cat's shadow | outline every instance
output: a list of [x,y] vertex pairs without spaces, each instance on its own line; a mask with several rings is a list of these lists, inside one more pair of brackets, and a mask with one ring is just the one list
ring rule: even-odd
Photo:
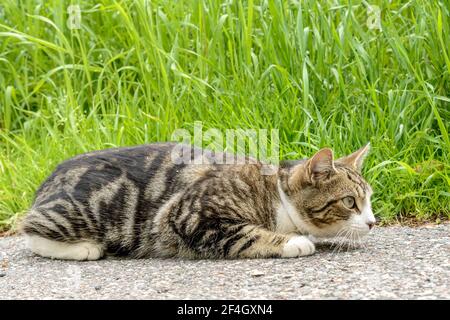
[[347,243],[340,244],[331,242],[329,241],[325,241],[316,243],[315,242],[316,252],[330,253],[345,252],[351,252],[365,250],[365,248],[363,245]]

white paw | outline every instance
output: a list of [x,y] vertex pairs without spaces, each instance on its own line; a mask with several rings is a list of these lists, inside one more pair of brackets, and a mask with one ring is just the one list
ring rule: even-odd
[[69,250],[64,254],[60,254],[63,259],[69,258],[72,260],[77,260],[79,261],[88,260],[88,258],[90,253],[90,249],[88,246],[84,246],[79,244],[75,246]]
[[80,243],[72,244],[62,258],[81,261],[86,260],[97,260],[102,257],[103,253],[101,246],[87,242],[82,242]]
[[283,250],[282,257],[287,258],[303,256],[310,255],[314,253],[315,251],[315,247],[314,245],[307,237],[303,236],[294,236],[285,244]]
[[89,244],[85,244],[83,248],[85,249],[84,257],[86,258],[79,260],[98,260],[102,255],[102,251],[100,246],[88,243]]

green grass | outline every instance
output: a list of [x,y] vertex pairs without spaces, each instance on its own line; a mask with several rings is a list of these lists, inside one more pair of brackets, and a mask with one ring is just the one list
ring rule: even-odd
[[351,152],[370,141],[373,148],[364,171],[375,192],[373,205],[377,215],[387,222],[402,216],[430,219],[450,216],[450,97],[450,17],[448,1],[369,1],[381,8],[381,30],[367,28],[367,1],[246,1],[244,5],[237,1],[143,1],[71,1],[82,8],[82,29],[69,30],[66,23],[69,1],[3,0],[0,7],[0,230],[10,228],[27,209],[38,186],[60,161],[76,154],[90,150],[168,140],[176,128],[192,129],[194,121],[201,120],[205,128],[279,128],[282,158],[290,159],[308,156],[322,146],[332,146],[338,156]]

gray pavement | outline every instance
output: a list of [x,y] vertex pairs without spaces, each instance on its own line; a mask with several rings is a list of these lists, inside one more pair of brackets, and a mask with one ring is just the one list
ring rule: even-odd
[[91,262],[58,261],[38,257],[27,251],[20,236],[0,238],[0,299],[381,299],[450,299],[450,223],[435,226],[409,227],[378,227],[366,238],[365,245],[358,248],[337,250],[329,244],[321,244],[315,255],[293,259],[286,259],[210,261],[205,260],[195,261],[172,259],[107,259]]

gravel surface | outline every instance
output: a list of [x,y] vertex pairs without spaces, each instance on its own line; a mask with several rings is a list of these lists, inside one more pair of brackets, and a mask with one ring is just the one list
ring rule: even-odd
[[352,249],[335,250],[329,243],[320,245],[315,255],[296,259],[239,260],[219,261],[192,261],[173,259],[144,259],[140,260],[108,259],[91,262],[80,262],[51,260],[35,256],[24,248],[23,238],[17,236],[0,238],[0,299],[233,299],[450,299],[450,223],[436,226],[424,226],[416,228],[394,226],[376,228],[366,239],[364,246]]

